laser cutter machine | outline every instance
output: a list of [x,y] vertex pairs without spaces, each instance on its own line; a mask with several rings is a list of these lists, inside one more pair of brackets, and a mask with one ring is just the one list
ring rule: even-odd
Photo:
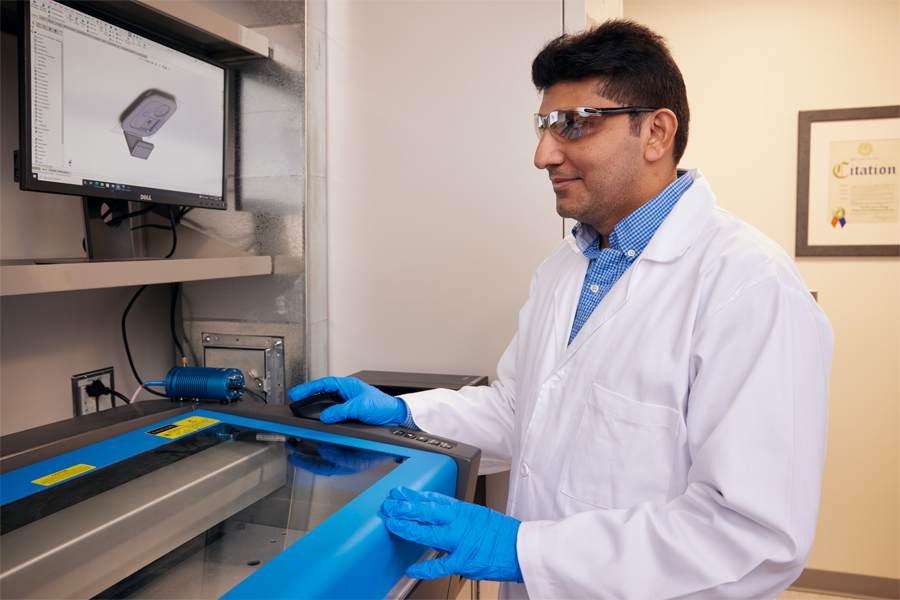
[[[352,422],[330,425],[294,416],[287,406],[246,402],[226,404],[159,400],[136,403],[2,437],[0,448],[0,598],[453,598],[460,585],[459,577],[417,582],[403,575],[407,566],[436,552],[388,533],[379,507],[391,488],[401,485],[472,500],[480,457],[478,448],[397,427],[375,427]],[[235,394],[234,378],[221,377],[221,394]]]

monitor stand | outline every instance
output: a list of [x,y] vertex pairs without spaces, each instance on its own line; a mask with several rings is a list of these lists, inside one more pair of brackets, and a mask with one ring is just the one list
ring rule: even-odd
[[107,200],[91,197],[83,197],[83,205],[85,239],[88,261],[134,260],[134,253],[130,223],[130,219],[126,219],[115,226],[110,226],[104,221],[102,208],[104,204],[111,208],[111,219],[128,213],[128,201]]
[[131,219],[126,219],[111,227],[103,218],[104,205],[111,209],[108,218],[113,219],[129,212],[128,201],[106,199],[91,197],[83,197],[83,221],[84,225],[86,258],[46,258],[33,260],[33,264],[66,264],[100,262],[133,261],[159,260],[155,257],[135,257],[131,231]]

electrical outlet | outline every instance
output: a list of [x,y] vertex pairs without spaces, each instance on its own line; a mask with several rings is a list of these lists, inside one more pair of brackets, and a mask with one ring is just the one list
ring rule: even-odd
[[93,382],[98,380],[107,388],[114,389],[114,367],[109,367],[72,376],[73,410],[74,416],[85,415],[114,407],[114,402],[111,395],[104,395],[97,398],[90,396],[87,389]]

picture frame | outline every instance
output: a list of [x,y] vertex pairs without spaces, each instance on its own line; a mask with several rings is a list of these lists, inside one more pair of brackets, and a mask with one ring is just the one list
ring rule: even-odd
[[797,191],[796,256],[900,256],[900,105],[875,107],[806,111],[799,111]]

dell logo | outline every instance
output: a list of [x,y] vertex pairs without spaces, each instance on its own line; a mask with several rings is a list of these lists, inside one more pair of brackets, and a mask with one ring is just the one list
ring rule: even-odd
[[143,201],[152,201],[152,196],[149,194],[141,194],[140,196],[140,200]]

